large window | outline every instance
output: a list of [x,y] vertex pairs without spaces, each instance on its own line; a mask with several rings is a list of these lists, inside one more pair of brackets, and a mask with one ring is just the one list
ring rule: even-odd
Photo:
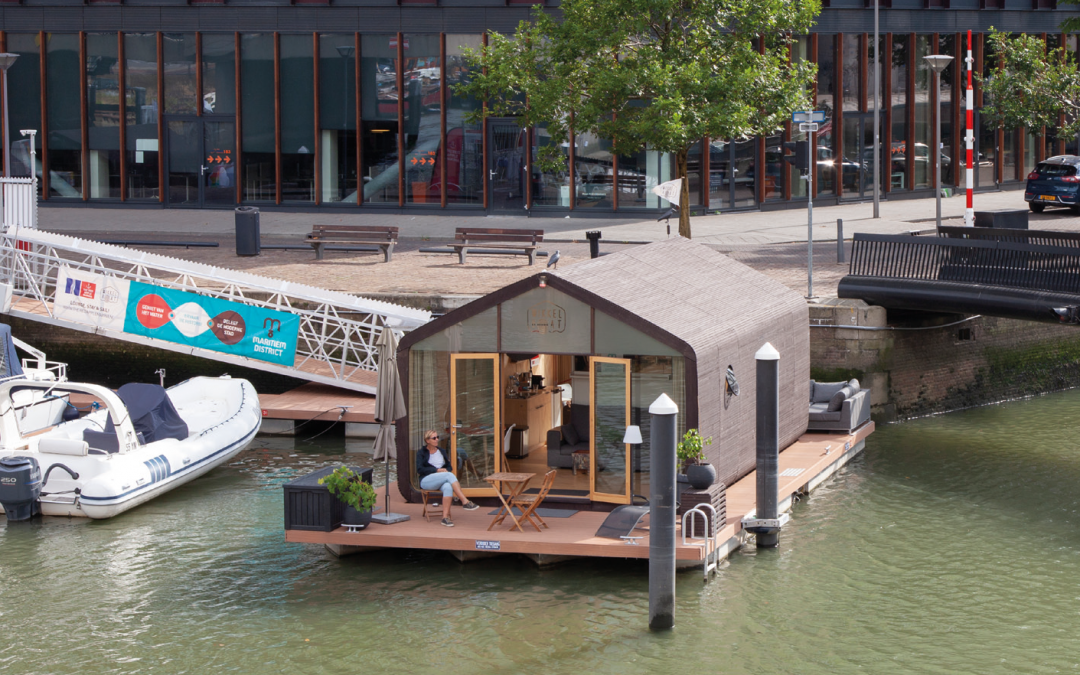
[[364,202],[398,204],[399,197],[398,126],[397,41],[394,35],[363,35],[361,42],[362,52],[361,71],[363,174],[362,178]]
[[[21,136],[18,132],[23,129],[41,129],[41,118],[40,96],[30,95],[21,98],[18,105],[8,105],[9,137],[11,157],[9,167],[12,176],[30,177],[31,173],[30,156],[30,140]],[[8,71],[8,91],[12,93],[21,92],[40,92],[40,60],[38,34],[18,34],[8,33],[7,38],[7,47],[9,52],[19,54],[18,58]],[[36,137],[36,151],[40,153],[42,139],[40,132]],[[41,169],[39,155],[33,172],[40,177]]]
[[909,188],[907,184],[907,153],[908,67],[910,38],[906,35],[893,34],[893,38],[891,83],[890,92],[892,111],[891,109],[890,190],[898,190]]
[[[479,49],[482,45],[482,37],[478,35],[447,34],[446,39],[446,51],[447,115],[446,160],[447,204],[479,205],[483,198],[483,146],[481,125],[464,121],[466,114],[481,107],[481,102],[471,97],[463,97],[455,93],[454,85],[469,80],[469,69],[464,57],[464,48]],[[548,190],[545,178],[540,178],[544,186],[540,191],[546,194]],[[566,182],[567,204],[569,200],[569,186]]]
[[931,172],[929,167],[931,158],[930,149],[933,142],[933,131],[931,123],[931,102],[930,90],[933,85],[932,71],[924,57],[931,54],[931,35],[917,35],[916,40],[916,47],[912,67],[916,68],[914,97],[908,100],[915,106],[915,126],[913,135],[914,145],[909,154],[914,165],[914,188],[930,188]]
[[[611,209],[613,205],[613,157],[610,140],[599,138],[592,134],[575,134],[575,164],[576,202],[577,208]],[[648,178],[639,170],[622,171],[623,164],[620,158],[620,183],[625,181],[632,185]],[[636,189],[630,196],[630,203],[636,200],[637,194]],[[659,153],[645,153],[655,155]],[[620,200],[624,199],[621,193]]]
[[216,114],[233,115],[236,111],[235,34],[203,34],[202,36],[202,108],[203,114]]
[[[619,156],[619,209],[646,208],[657,208],[668,205],[651,191],[652,187],[675,178],[674,159],[670,154],[644,149],[633,155],[627,156]],[[578,136],[577,152],[581,151],[583,144],[582,137]],[[583,206],[579,192],[578,207]],[[579,158],[578,167],[583,165]],[[584,180],[579,174],[578,181]]]
[[163,38],[163,71],[165,87],[165,114],[197,114],[196,41],[195,33],[164,33]]
[[158,118],[159,104],[156,35],[152,33],[142,34],[128,33],[124,35],[125,81],[125,137],[127,184],[127,200],[156,200],[159,196],[159,157]]
[[954,60],[942,73],[940,77],[940,100],[939,113],[941,117],[941,142],[943,146],[941,150],[941,185],[946,186],[955,184],[953,153],[951,149],[955,132],[953,123],[954,117],[954,102],[956,102],[956,90],[954,86],[954,77],[957,56],[955,34],[941,34],[939,38],[939,54],[953,56]]
[[542,152],[556,152],[563,160],[554,170],[542,170],[538,164],[534,164],[532,196],[534,206],[555,206],[568,207],[570,202],[569,142],[566,137],[555,138],[550,135],[546,126],[538,126],[533,133],[533,149],[534,157],[540,157]]
[[275,161],[275,144],[274,39],[272,34],[246,34],[241,37],[242,147],[242,200],[247,201],[271,201],[276,199]]
[[281,111],[281,193],[283,201],[314,201],[314,153],[315,147],[313,39],[311,35],[280,35]]
[[80,39],[78,34],[52,33],[47,35],[47,99],[49,196],[55,198],[82,198],[82,137],[81,133],[82,107],[78,96],[71,93],[81,91]]
[[88,33],[86,37],[87,114],[88,118],[89,144],[88,155],[90,199],[119,198],[121,182],[120,169],[120,102],[118,48],[118,37],[116,33]]
[[817,173],[815,178],[819,194],[834,193],[836,182],[834,128],[835,104],[835,35],[818,34],[817,106],[816,110],[825,111],[825,122],[820,125],[817,135]]
[[321,202],[357,202],[356,69],[356,37],[352,34],[320,34],[319,53],[319,89]]
[[404,47],[405,63],[404,71],[405,177],[406,204],[441,204],[441,184],[436,167],[441,158],[442,66],[440,56],[440,41],[437,35],[414,35],[405,35]]

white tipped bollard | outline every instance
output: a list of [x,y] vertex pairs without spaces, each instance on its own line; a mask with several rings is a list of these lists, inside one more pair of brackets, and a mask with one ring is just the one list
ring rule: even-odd
[[669,630],[674,626],[675,595],[676,463],[676,424],[678,407],[668,395],[662,394],[650,405],[651,425],[650,450],[650,540],[649,563],[649,629],[654,630]]

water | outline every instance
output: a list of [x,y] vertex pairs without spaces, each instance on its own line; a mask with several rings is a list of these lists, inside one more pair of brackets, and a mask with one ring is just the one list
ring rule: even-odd
[[545,571],[514,557],[462,565],[444,554],[391,552],[335,559],[320,548],[283,542],[281,484],[315,468],[342,461],[371,465],[369,452],[347,453],[343,439],[323,437],[311,444],[264,438],[230,465],[112,521],[49,520],[0,526],[0,671],[28,675],[52,673],[470,673],[829,673],[1055,673],[1080,671],[1075,637],[1080,631],[1080,456],[1080,390],[879,428],[860,458],[796,508],[777,551],[738,551],[711,584],[703,585],[697,572],[679,574],[676,630],[662,635],[647,632],[647,566],[639,563],[577,562]]

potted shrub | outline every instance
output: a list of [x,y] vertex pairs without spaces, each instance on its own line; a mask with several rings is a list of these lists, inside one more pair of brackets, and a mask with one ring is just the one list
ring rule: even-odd
[[677,457],[685,469],[688,481],[694,489],[701,490],[706,489],[716,481],[716,472],[714,467],[706,461],[703,451],[703,446],[711,444],[711,437],[702,438],[697,429],[689,429],[684,435],[683,439],[677,444]]
[[376,492],[371,484],[363,480],[360,475],[345,466],[340,466],[327,476],[319,480],[319,484],[326,485],[330,493],[345,504],[343,524],[365,527],[371,522],[372,509],[376,502],[377,498]]

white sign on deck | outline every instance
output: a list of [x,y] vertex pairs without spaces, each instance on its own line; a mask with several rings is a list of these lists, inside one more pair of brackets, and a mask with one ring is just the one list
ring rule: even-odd
[[501,541],[483,540],[475,540],[475,546],[476,550],[497,551],[501,550]]

